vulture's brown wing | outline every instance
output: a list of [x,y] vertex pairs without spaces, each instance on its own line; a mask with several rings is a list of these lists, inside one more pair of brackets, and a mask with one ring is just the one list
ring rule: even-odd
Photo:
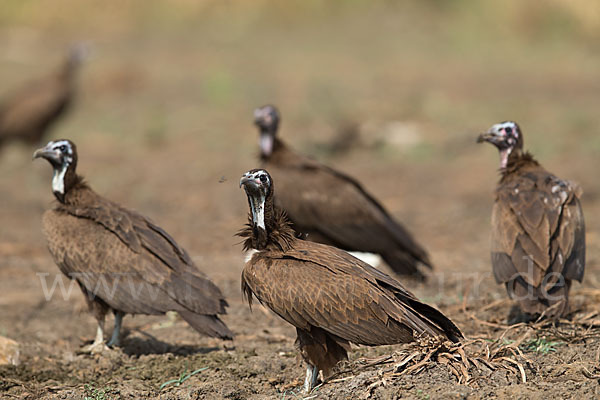
[[89,292],[100,298],[114,309],[130,313],[159,314],[169,310],[183,309],[162,287],[170,278],[170,274],[161,269],[148,255],[135,253],[115,235],[89,219],[75,217],[66,213],[50,210],[44,214],[43,223],[50,251],[56,263],[64,274],[77,281]]
[[427,255],[407,231],[390,216],[377,200],[364,190],[360,183],[345,175],[311,160],[305,160],[302,164],[296,165],[291,168],[280,168],[267,165],[276,185],[275,199],[281,207],[285,209],[298,230],[302,232],[316,231],[332,245],[350,250],[385,253],[399,249],[408,253],[428,265]]
[[567,278],[582,281],[585,262],[585,233],[583,217],[576,187],[572,184],[554,177],[542,169],[524,174],[499,186],[492,216],[492,261],[495,278],[500,283],[506,283],[520,275],[528,285],[539,287],[542,283],[548,288],[553,286],[562,274]]
[[[112,296],[115,300],[107,300],[99,294],[102,299],[112,306],[111,302],[132,302],[141,307],[156,308],[162,312],[172,310],[176,311],[182,307],[195,312],[206,314],[223,313],[227,304],[220,290],[195,267],[184,250],[164,231],[140,215],[125,209],[100,197],[96,207],[74,208],[59,205],[59,211],[49,211],[46,215],[53,220],[43,225],[55,230],[54,234],[47,234],[49,241],[59,241],[50,252],[65,252],[63,256],[55,260],[65,274],[76,273],[88,274],[92,273],[99,274],[117,286],[119,296]],[[145,305],[139,304],[140,298],[132,287],[143,287],[150,297],[144,297]],[[97,285],[93,280],[84,284],[88,290],[93,292]],[[173,302],[178,303],[178,307],[173,308]],[[75,236],[78,242],[72,241]]]
[[91,219],[117,235],[123,242],[134,251],[138,253],[145,249],[163,261],[168,268],[181,271],[183,265],[191,265],[192,263],[186,251],[178,245],[172,237],[149,219],[134,211],[125,208],[113,202],[98,196],[95,202],[95,206],[81,208],[61,206],[64,211],[78,217]]
[[243,283],[260,300],[288,322],[299,328],[308,329],[310,325],[321,328],[335,335],[358,344],[375,345],[413,341],[413,335],[446,335],[453,340],[463,337],[457,327],[438,311],[420,302],[393,279],[339,249],[315,243],[298,241],[295,249],[281,253],[269,251],[255,254],[243,271]]
[[567,225],[561,225],[561,231],[558,236],[565,237],[571,234],[571,230],[574,234],[571,252],[565,263],[565,267],[563,271],[565,278],[575,280],[582,282],[585,268],[585,226],[583,214],[579,198],[575,196],[572,201],[564,207],[563,213],[566,219],[571,220],[574,227],[570,227]]

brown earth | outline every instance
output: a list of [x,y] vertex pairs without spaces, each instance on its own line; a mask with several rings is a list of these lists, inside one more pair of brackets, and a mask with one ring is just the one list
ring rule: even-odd
[[[222,288],[231,306],[225,320],[237,336],[232,343],[201,337],[177,317],[126,316],[124,326],[126,333],[122,348],[98,356],[78,355],[77,350],[95,334],[95,325],[77,288],[64,297],[59,286],[47,301],[43,288],[61,275],[47,252],[40,228],[42,212],[52,205],[49,165],[29,162],[33,149],[16,143],[0,150],[0,333],[21,343],[21,365],[0,367],[0,399],[112,399],[116,398],[209,399],[297,399],[305,370],[294,349],[295,330],[259,305],[251,312],[241,298],[238,279],[244,262],[239,239],[233,236],[246,220],[247,202],[237,183],[242,172],[256,166],[256,133],[251,124],[253,107],[269,102],[278,103],[283,114],[282,136],[290,143],[359,178],[429,250],[436,268],[426,284],[406,282],[418,297],[438,307],[459,325],[467,337],[464,349],[442,349],[426,358],[429,348],[401,346],[356,349],[334,379],[315,390],[313,398],[415,398],[600,398],[600,269],[600,201],[598,181],[599,80],[598,21],[556,0],[546,8],[514,0],[499,7],[466,0],[449,7],[434,1],[395,4],[350,2],[337,6],[311,2],[232,3],[133,1],[117,6],[60,0],[52,10],[34,2],[14,2],[0,10],[0,97],[28,78],[49,72],[71,40],[88,39],[96,50],[81,76],[81,95],[73,112],[52,131],[50,138],[68,137],[77,143],[80,155],[79,170],[99,193],[148,215],[166,229],[193,255],[197,264]],[[587,263],[584,284],[572,287],[573,318],[555,327],[542,324],[509,328],[503,324],[510,307],[503,288],[494,284],[489,265],[489,220],[498,159],[494,148],[474,144],[476,132],[509,117],[522,124],[527,146],[550,171],[582,184],[587,231]],[[346,151],[334,157],[327,149],[342,136],[337,128],[363,122]]]

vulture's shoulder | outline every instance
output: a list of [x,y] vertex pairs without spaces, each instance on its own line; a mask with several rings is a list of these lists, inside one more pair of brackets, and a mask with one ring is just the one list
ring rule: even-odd
[[266,167],[282,168],[288,170],[296,169],[305,173],[311,173],[320,176],[320,179],[329,180],[329,183],[335,182],[349,184],[361,188],[360,183],[352,177],[322,163],[314,158],[297,152],[283,145],[281,147],[267,163]]
[[[303,280],[314,283],[317,287],[328,282],[332,284],[332,288],[336,286],[333,282],[352,281],[368,290],[399,293],[408,298],[416,299],[416,297],[394,279],[343,250],[330,246],[310,241],[296,240],[293,248],[284,252],[278,250],[264,251],[254,254],[250,262],[255,265],[259,265],[269,268],[280,269],[285,273],[297,274],[297,278]],[[342,291],[346,290],[343,285],[339,286]],[[318,275],[319,279],[314,278]]]
[[351,186],[357,190],[368,196],[360,182],[346,173],[340,171],[309,157],[303,156],[302,159],[301,168],[305,170],[310,171],[320,176],[328,185],[346,185]]
[[174,239],[164,230],[148,218],[136,212],[104,198],[97,196],[91,204],[84,206],[74,206],[60,205],[55,209],[55,213],[69,215],[78,219],[85,219],[93,222],[97,231],[105,230],[116,236],[132,251],[139,254],[146,250],[159,259],[170,268],[177,270],[182,264],[193,265],[186,251],[178,245]]
[[560,179],[541,168],[533,171],[527,171],[499,184],[496,193],[496,201],[495,206],[501,213],[498,217],[505,219],[513,219],[519,222],[527,233],[532,234],[539,229],[546,218],[550,230],[555,230],[565,205],[578,202],[582,192],[580,187],[575,183]]
[[[498,282],[507,282],[515,272],[520,272],[530,284],[537,286],[555,262],[566,266],[565,274],[569,274],[571,255],[583,254],[584,238],[584,221],[579,199],[582,192],[578,184],[558,178],[540,167],[535,169],[527,170],[505,179],[498,185],[492,216],[492,249],[495,274]],[[578,271],[575,276],[583,276]]]
[[150,264],[148,259],[137,254],[115,234],[92,219],[73,215],[60,207],[44,212],[42,221],[43,231],[46,237],[50,253],[62,272],[70,276],[74,273],[98,273],[115,272],[120,273],[145,269]]
[[[304,215],[309,220],[315,219],[314,223],[319,223],[319,219],[330,222],[340,223],[339,218],[351,214],[360,219],[372,219],[374,216],[379,219],[389,218],[388,213],[379,202],[363,186],[359,181],[349,175],[309,157],[287,150],[264,166],[271,172],[277,183],[277,197],[285,199],[286,209],[294,214],[294,208],[306,208],[308,203],[312,215]],[[293,199],[297,192],[304,199],[303,207],[298,206],[294,207],[296,203]],[[321,211],[327,209],[327,214]]]
[[243,285],[247,294],[252,294],[287,321],[297,327],[307,330],[310,325],[322,328],[329,332],[358,344],[387,344],[411,341],[414,334],[446,335],[454,341],[461,337],[460,330],[437,310],[417,300],[415,296],[395,280],[339,249],[311,242],[297,241],[293,249],[284,252],[266,251],[256,253],[244,270]]
[[[45,213],[43,224],[50,252],[61,271],[107,302],[112,308],[134,313],[154,313],[181,309],[181,305],[191,311],[202,313],[223,313],[226,303],[220,290],[193,265],[186,254],[166,232],[138,214],[122,208],[106,208],[98,205],[94,207],[81,207],[76,209],[60,206]],[[138,251],[133,250],[134,245],[139,247]]]

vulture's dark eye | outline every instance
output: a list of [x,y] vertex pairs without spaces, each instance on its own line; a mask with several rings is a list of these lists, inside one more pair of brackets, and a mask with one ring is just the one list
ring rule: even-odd
[[505,130],[507,134],[511,134],[513,130],[511,127],[507,127],[506,129],[505,127]]
[[260,178],[261,183],[263,183],[263,184],[267,182],[267,178],[266,175],[260,175],[259,180]]
[[61,145],[59,148],[60,151],[62,152],[66,151],[66,147],[65,145]]

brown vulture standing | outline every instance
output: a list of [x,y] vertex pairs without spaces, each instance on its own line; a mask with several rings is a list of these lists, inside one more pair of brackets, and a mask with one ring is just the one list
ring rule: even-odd
[[510,312],[509,323],[526,322],[543,316],[558,318],[568,313],[568,297],[572,279],[582,282],[585,265],[585,229],[583,215],[579,199],[581,191],[575,184],[560,179],[546,171],[529,153],[523,151],[523,133],[515,122],[508,121],[493,125],[486,133],[479,135],[478,142],[488,141],[499,149],[501,161],[500,166],[501,178],[496,190],[496,198],[492,215],[492,244],[491,255],[494,275],[497,282],[505,284],[510,297],[516,300],[518,305]]
[[297,239],[284,211],[274,205],[273,198],[274,189],[271,177],[265,170],[255,169],[244,174],[240,182],[246,192],[250,208],[249,223],[238,235],[245,237],[244,250],[253,249],[257,251],[247,263],[242,273],[242,290],[251,306],[252,295],[297,329],[297,344],[304,359],[308,365],[304,390],[309,391],[316,385],[319,369],[326,377],[338,361],[347,357],[350,342],[369,346],[411,342],[419,336],[445,337],[455,342],[462,337],[460,330],[439,311],[421,302],[398,282],[392,278],[340,249],[326,245]]
[[73,100],[75,89],[75,79],[80,65],[87,54],[87,46],[80,44],[71,48],[63,65],[55,72],[49,76],[29,83],[0,103],[0,147],[9,141],[18,140],[33,144],[39,143],[46,132],[69,108]]
[[115,325],[109,346],[118,345],[123,314],[143,314],[156,315],[175,310],[198,332],[223,339],[232,339],[232,333],[217,315],[226,313],[227,303],[218,287],[211,282],[194,264],[185,250],[179,246],[171,236],[147,218],[98,195],[76,174],[77,154],[75,144],[68,140],[50,141],[45,147],[35,151],[33,158],[43,158],[49,161],[53,168],[52,189],[59,205],[43,214],[43,228],[53,259],[64,274],[79,284],[86,298],[88,305],[98,322],[98,329],[95,342],[85,350],[97,352],[105,348],[103,341],[105,314],[111,309],[115,316]]
[[367,252],[379,254],[395,273],[402,275],[411,275],[421,279],[425,277],[418,268],[419,262],[431,268],[431,264],[426,252],[403,226],[392,218],[382,205],[353,178],[299,154],[291,150],[276,136],[280,119],[278,110],[273,106],[267,105],[255,110],[255,123],[260,131],[261,159],[264,167],[268,169],[278,184],[278,192],[275,200],[278,206],[285,210],[296,231],[307,235],[308,240],[330,245],[349,251]]

